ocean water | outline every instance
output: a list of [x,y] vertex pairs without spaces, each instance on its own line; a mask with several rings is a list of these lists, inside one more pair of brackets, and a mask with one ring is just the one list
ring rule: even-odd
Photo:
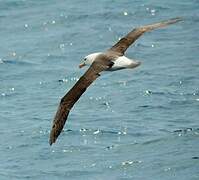
[[[125,180],[130,179],[143,180],[199,180],[199,53],[199,0],[181,0],[169,1],[147,0],[123,1],[103,0],[99,1],[63,0],[56,1],[50,0],[0,0],[0,142],[0,180],[21,180],[25,179],[50,180],[74,179],[89,180]],[[61,97],[70,89],[80,76],[84,73],[85,69],[79,69],[78,65],[83,57],[93,52],[104,51],[113,45],[118,39],[137,26],[175,17],[182,16],[184,21],[166,28],[147,33],[128,49],[126,56],[143,61],[142,65],[136,69],[103,74],[84,94],[71,112],[63,132],[53,146],[49,146],[48,140],[53,118]]]

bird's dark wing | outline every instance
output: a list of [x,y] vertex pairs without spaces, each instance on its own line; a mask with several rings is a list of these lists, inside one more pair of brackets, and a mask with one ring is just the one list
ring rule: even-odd
[[178,23],[176,22],[182,21],[182,19],[178,17],[176,18],[175,18],[164,21],[161,22],[148,25],[142,26],[138,28],[133,29],[132,31],[118,41],[115,45],[111,47],[108,51],[113,51],[118,54],[121,55],[125,54],[124,53],[130,45],[136,41],[140,36],[146,32],[153,30],[157,28],[161,28],[171,24]]
[[99,76],[100,76],[99,73],[109,68],[112,64],[112,62],[99,60],[97,61],[95,61],[85,73],[69,91],[66,95],[62,98],[55,116],[50,134],[49,144],[52,145],[52,143],[54,143],[61,132],[67,119],[69,113],[71,109],[81,96],[86,90],[89,85]]

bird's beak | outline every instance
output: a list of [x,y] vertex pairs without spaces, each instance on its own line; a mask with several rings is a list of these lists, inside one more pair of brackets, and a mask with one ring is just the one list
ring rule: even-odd
[[79,68],[81,68],[85,66],[86,65],[84,61],[83,63],[79,64]]

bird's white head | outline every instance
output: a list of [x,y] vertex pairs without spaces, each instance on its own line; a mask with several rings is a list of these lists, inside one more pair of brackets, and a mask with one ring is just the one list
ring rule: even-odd
[[99,52],[97,53],[93,53],[86,56],[83,60],[83,61],[79,66],[79,68],[81,68],[85,66],[90,66],[95,60],[98,55],[102,53]]

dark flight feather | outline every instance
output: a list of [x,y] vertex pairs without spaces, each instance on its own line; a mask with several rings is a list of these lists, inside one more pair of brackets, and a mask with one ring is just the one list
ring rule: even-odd
[[118,55],[124,55],[125,52],[129,46],[133,43],[142,35],[146,32],[151,31],[158,28],[162,28],[169,25],[176,23],[183,20],[179,17],[175,18],[164,21],[161,22],[148,25],[133,29],[132,31],[122,38],[113,46],[108,50],[111,51],[118,53]]
[[57,111],[53,122],[52,130],[51,130],[49,143],[51,146],[53,142],[54,144],[57,138],[60,134],[64,126],[67,119],[68,115],[70,111],[74,105],[78,100],[81,96],[96,78],[99,77],[99,73],[109,68],[109,64],[103,62],[102,63],[100,59],[99,61],[95,61],[85,73],[69,91],[61,100]]

